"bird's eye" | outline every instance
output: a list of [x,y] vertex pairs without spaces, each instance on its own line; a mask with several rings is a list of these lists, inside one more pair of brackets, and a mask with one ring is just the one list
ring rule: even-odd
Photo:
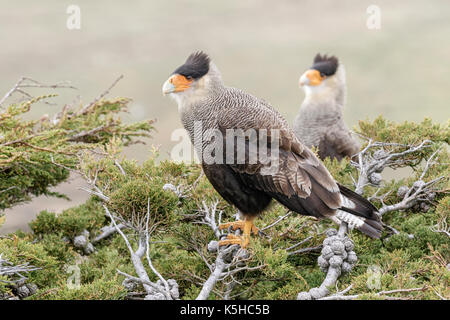
[[187,80],[191,80],[192,78],[192,76],[188,75],[186,76],[185,76]]
[[323,79],[325,76],[325,74],[324,73],[320,73],[320,75]]

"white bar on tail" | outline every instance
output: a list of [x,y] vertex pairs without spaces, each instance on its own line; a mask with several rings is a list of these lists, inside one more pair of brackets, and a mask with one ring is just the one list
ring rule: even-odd
[[356,207],[355,203],[350,200],[341,194],[340,196],[342,204],[342,207],[345,207],[351,209],[355,209]]
[[345,222],[349,224],[350,227],[354,228],[354,227],[358,228],[365,224],[363,218],[358,217],[347,212],[341,210],[337,210],[335,216],[340,220]]

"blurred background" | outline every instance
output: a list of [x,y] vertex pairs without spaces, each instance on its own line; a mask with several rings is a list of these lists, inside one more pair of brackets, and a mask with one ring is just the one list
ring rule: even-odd
[[[88,103],[105,90],[120,74],[125,76],[111,92],[110,97],[123,96],[132,98],[131,112],[123,117],[127,122],[148,118],[157,119],[156,127],[158,131],[150,142],[161,147],[161,158],[168,158],[170,150],[178,143],[170,139],[171,133],[181,126],[175,102],[161,94],[162,84],[176,67],[183,63],[190,53],[201,49],[209,54],[221,71],[226,84],[243,89],[268,101],[292,122],[303,99],[303,93],[298,86],[298,78],[312,63],[312,59],[317,52],[336,55],[346,67],[348,94],[344,118],[349,127],[356,125],[359,119],[373,119],[381,114],[388,119],[399,121],[420,121],[426,116],[443,123],[449,119],[450,77],[450,0],[414,1],[352,1],[246,0],[213,1],[203,0],[163,0],[118,2],[77,0],[6,1],[0,0],[0,98],[24,75],[48,84],[68,79],[78,90],[58,89],[57,106],[34,105],[30,117],[39,118],[44,114],[54,115],[65,103],[77,101]],[[89,196],[76,188],[83,186],[83,180],[73,176],[70,181],[54,189],[68,194],[73,201],[42,197],[7,211],[6,223],[0,230],[1,235],[18,229],[28,230],[28,224],[41,210],[48,209],[57,212],[85,201]],[[77,5],[81,11],[81,29],[71,31],[65,26],[70,15],[66,11],[70,5]],[[144,161],[150,154],[150,146],[137,145],[126,150],[127,157]],[[370,4],[380,8],[381,28],[377,30],[367,28],[367,21],[372,15],[366,12]],[[39,94],[52,93],[50,89],[41,89]]]

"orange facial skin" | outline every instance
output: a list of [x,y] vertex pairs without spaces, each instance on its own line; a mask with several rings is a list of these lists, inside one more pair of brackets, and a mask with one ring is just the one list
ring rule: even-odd
[[314,69],[312,69],[305,72],[306,77],[310,80],[309,81],[308,85],[313,86],[315,86],[320,85],[325,78],[325,76],[322,77],[319,71]]
[[189,88],[191,84],[194,80],[192,79],[188,79],[184,76],[179,74],[175,74],[171,76],[168,81],[173,84],[175,88],[174,92],[180,92],[185,90]]

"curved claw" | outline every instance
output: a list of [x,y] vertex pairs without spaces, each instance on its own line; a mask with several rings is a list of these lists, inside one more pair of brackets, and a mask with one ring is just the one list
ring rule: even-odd
[[219,241],[219,246],[223,246],[230,245],[238,244],[242,247],[240,248],[246,248],[249,243],[249,237],[243,236],[242,237],[231,234],[228,234],[226,239],[224,240]]
[[243,229],[243,233],[242,237],[230,234],[229,233],[226,240],[219,241],[219,246],[227,245],[232,244],[239,244],[242,248],[246,248],[249,243],[251,233],[257,235],[259,231],[257,227],[253,224],[254,217],[249,217],[251,218],[246,217],[244,221],[238,221],[234,222],[226,223],[219,225],[219,229],[225,229],[231,226],[234,230],[239,229]]
[[239,229],[243,231],[245,228],[245,226],[246,224],[251,226],[251,234],[252,232],[255,236],[259,234],[259,229],[253,224],[253,220],[248,220],[242,221],[244,220],[237,220],[239,221],[224,223],[219,225],[219,228],[220,230],[227,229],[231,226],[233,231]]

